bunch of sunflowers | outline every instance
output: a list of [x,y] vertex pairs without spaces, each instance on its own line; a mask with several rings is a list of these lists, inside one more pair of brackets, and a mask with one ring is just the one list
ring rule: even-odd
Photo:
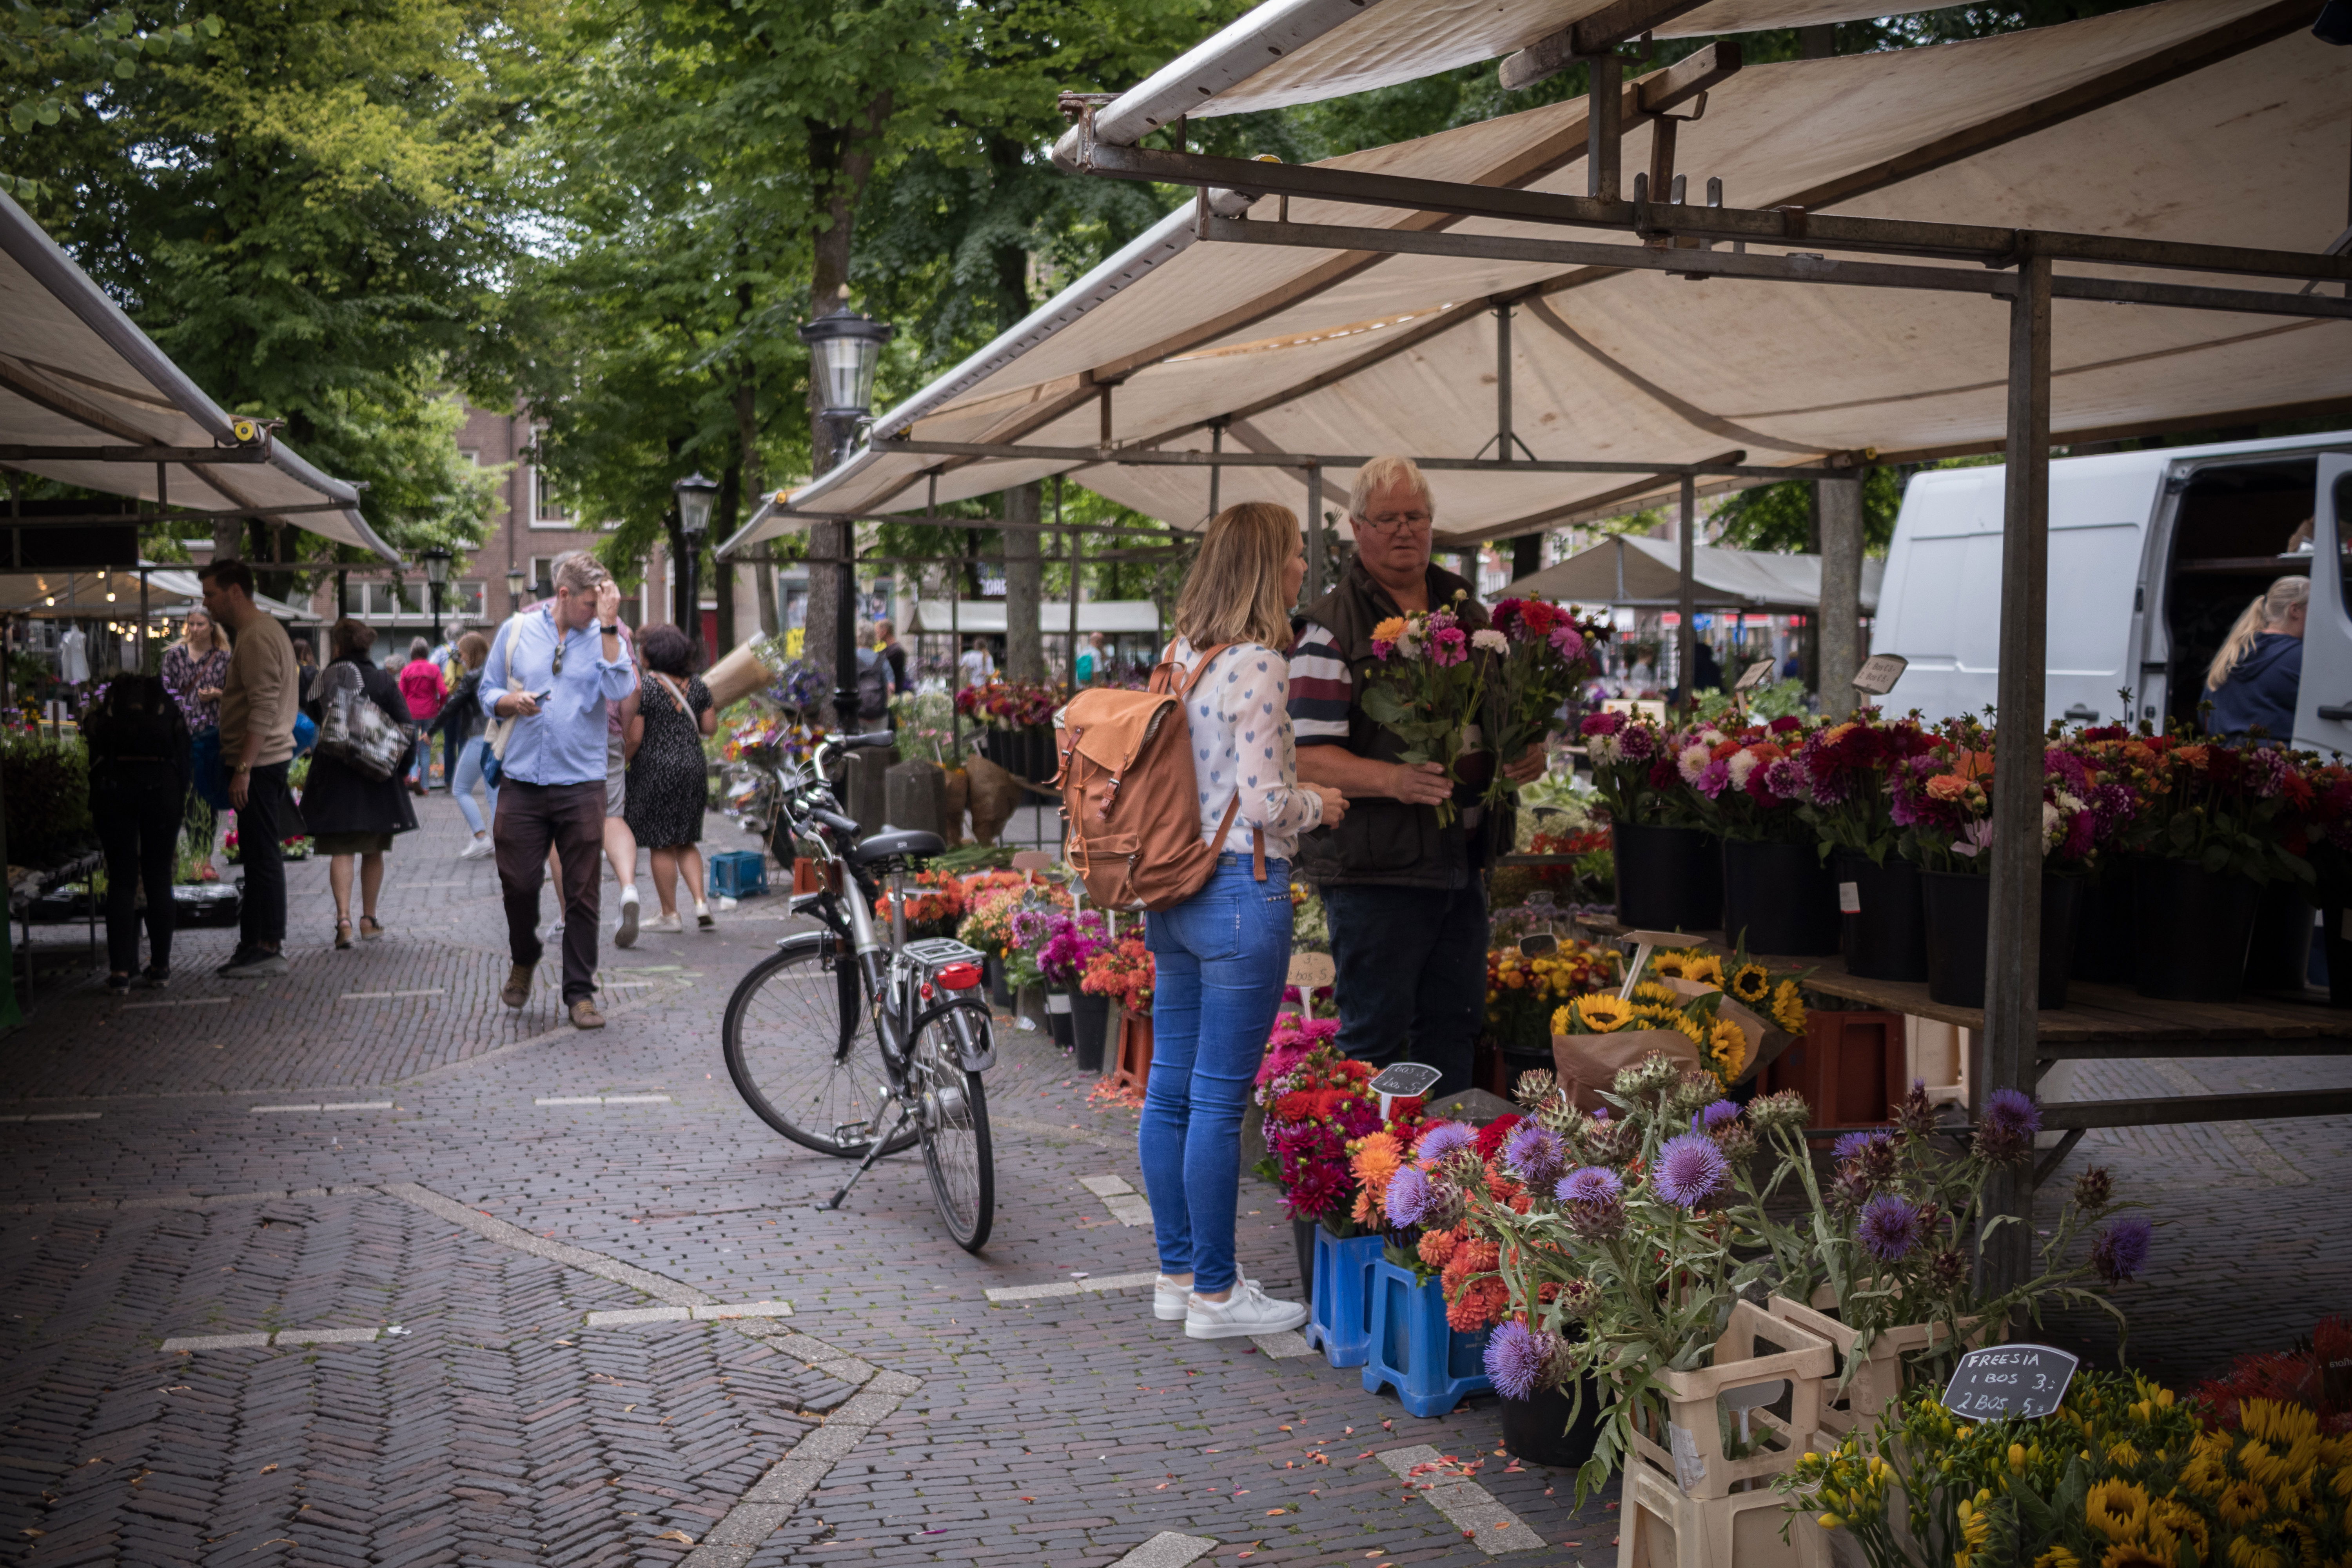
[[1612,1034],[1626,1031],[1670,1030],[1683,1035],[1696,1050],[1701,1062],[1723,1088],[1737,1080],[1748,1055],[1746,1035],[1735,1022],[1716,1016],[1723,992],[1716,991],[1688,997],[1646,979],[1626,998],[1605,993],[1580,996],[1553,1013],[1550,1030],[1554,1035]]
[[1674,978],[1718,986],[1733,997],[1791,1035],[1804,1034],[1807,1016],[1797,975],[1780,974],[1738,950],[1729,961],[1701,950],[1660,950],[1650,957],[1649,974],[1661,978]]

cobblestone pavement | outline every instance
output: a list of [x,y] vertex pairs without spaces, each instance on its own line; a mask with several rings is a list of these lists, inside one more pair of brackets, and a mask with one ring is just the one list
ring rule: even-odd
[[[752,902],[708,934],[644,937],[632,952],[603,951],[609,1029],[583,1036],[560,1024],[547,983],[519,1017],[494,1003],[505,951],[493,868],[459,860],[456,812],[436,795],[391,858],[383,942],[332,952],[323,864],[293,867],[293,973],[258,987],[210,979],[230,933],[183,932],[173,988],[118,1000],[48,961],[40,1011],[0,1052],[0,1541],[16,1563],[1568,1563],[1613,1561],[1613,1493],[1574,1508],[1572,1478],[1500,1457],[1493,1399],[1423,1422],[1318,1360],[1243,1341],[1202,1344],[1150,1317],[1148,1291],[1101,1285],[1153,1268],[1148,1226],[1126,1225],[1087,1179],[1139,1181],[1132,1112],[1088,1104],[1083,1081],[1036,1036],[1009,1035],[987,1082],[997,1140],[998,1224],[982,1258],[946,1240],[917,1155],[884,1161],[835,1215],[812,1212],[845,1168],[777,1140],[737,1100],[719,1059],[719,1014],[736,979],[787,927]],[[2235,1350],[2281,1343],[2342,1300],[2351,1268],[2327,1197],[2347,1176],[2340,1121],[2107,1134],[2083,1146],[2159,1211],[2158,1282],[2133,1295],[2134,1346],[2196,1371]],[[2076,1092],[2168,1092],[2166,1072],[2276,1088],[2326,1081],[2329,1064],[2190,1062],[2102,1067]],[[1272,1190],[1244,1179],[1240,1238],[1245,1269],[1278,1294],[1297,1290],[1288,1228]],[[1464,1500],[1399,1478],[1426,1448],[1464,1460],[1511,1521],[1455,1521]],[[1076,1281],[1078,1292],[990,1303],[990,1289]]]

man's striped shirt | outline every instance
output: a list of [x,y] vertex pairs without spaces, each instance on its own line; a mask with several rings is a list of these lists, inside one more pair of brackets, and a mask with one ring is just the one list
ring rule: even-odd
[[1295,644],[1290,657],[1288,706],[1296,744],[1301,746],[1347,743],[1353,691],[1351,673],[1331,632],[1320,624],[1309,624]]

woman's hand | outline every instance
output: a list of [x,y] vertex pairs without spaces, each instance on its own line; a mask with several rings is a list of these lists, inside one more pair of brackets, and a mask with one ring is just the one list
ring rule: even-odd
[[219,700],[224,694],[223,689],[215,687],[201,687],[197,689],[196,695],[200,700],[208,702]]
[[1348,803],[1343,793],[1338,786],[1327,784],[1314,786],[1320,796],[1322,804],[1320,826],[1325,827],[1337,826],[1347,814]]

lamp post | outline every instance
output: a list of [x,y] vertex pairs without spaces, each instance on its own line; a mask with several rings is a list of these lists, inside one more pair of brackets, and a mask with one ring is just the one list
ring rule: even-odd
[[685,614],[688,623],[687,629],[698,650],[702,643],[697,574],[701,541],[707,532],[719,483],[697,472],[674,483],[684,544]]
[[437,646],[441,639],[441,617],[442,601],[452,559],[451,552],[445,548],[436,545],[420,553],[427,581],[431,609],[434,642]]
[[506,585],[509,594],[510,614],[519,614],[520,610],[520,600],[526,585],[525,574],[520,566],[511,565],[505,576]]
[[[826,314],[799,327],[799,335],[811,353],[811,375],[820,388],[822,402],[814,434],[820,436],[812,467],[819,476],[830,470],[847,448],[858,425],[870,417],[873,378],[882,348],[895,334],[895,326],[851,311],[845,299]],[[845,520],[840,523],[842,546],[837,565],[835,613],[836,708],[838,724],[844,734],[857,731],[855,524]]]

